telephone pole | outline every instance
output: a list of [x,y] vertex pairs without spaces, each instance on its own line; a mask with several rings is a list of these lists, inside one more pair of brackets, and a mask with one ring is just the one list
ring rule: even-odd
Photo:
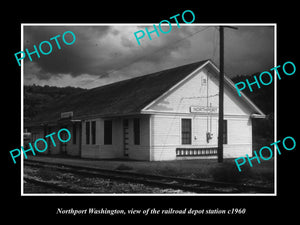
[[221,163],[223,162],[223,129],[224,109],[224,28],[238,29],[237,27],[227,26],[221,26],[219,27],[220,41],[220,65],[219,84],[219,111],[218,130],[218,162]]

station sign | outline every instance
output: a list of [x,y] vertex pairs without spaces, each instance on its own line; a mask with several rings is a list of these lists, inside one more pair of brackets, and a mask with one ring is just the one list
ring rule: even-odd
[[61,119],[72,118],[73,116],[73,111],[68,111],[70,112],[62,112],[60,117]]
[[218,107],[208,106],[191,106],[190,108],[190,112],[195,113],[218,113]]

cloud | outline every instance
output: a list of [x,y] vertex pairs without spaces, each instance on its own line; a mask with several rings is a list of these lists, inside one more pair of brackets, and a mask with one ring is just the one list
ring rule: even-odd
[[[114,71],[118,68],[122,68],[138,60],[145,62],[155,64],[163,62],[166,57],[176,58],[180,58],[180,51],[184,51],[185,48],[189,47],[189,40],[185,40],[172,46],[172,43],[181,39],[185,34],[189,34],[192,30],[191,28],[183,27],[181,29],[173,28],[173,33],[168,34],[161,34],[160,37],[153,37],[152,41],[146,38],[142,46],[138,45],[133,34],[138,30],[143,29],[136,26],[98,26],[92,27],[78,26],[39,26],[35,27],[31,26],[25,26],[24,35],[24,45],[31,53],[34,45],[38,46],[40,42],[47,40],[59,34],[61,35],[66,31],[71,30],[76,36],[76,42],[72,45],[65,45],[59,37],[58,40],[62,48],[58,50],[54,40],[52,39],[53,49],[50,55],[41,55],[40,59],[32,55],[36,69],[39,73],[34,74],[42,79],[50,78],[51,73],[54,77],[58,74],[69,74],[74,77],[84,74],[88,74],[101,77],[108,76],[107,71]],[[32,63],[27,57],[25,68]],[[29,70],[25,69],[25,74]]]
[[273,27],[265,27],[249,26],[247,27],[241,27],[237,30],[227,30],[225,37],[225,50],[227,58],[225,62],[228,66],[234,68],[230,70],[235,74],[248,74],[268,70],[273,67],[274,63],[274,32]]
[[[33,55],[34,60],[39,67],[41,73],[50,73],[54,75],[60,73],[70,74],[74,77],[84,73],[91,73],[96,74],[94,61],[96,60],[100,62],[103,60],[99,51],[102,45],[101,40],[106,36],[110,29],[110,27],[76,27],[72,26],[64,27],[55,27],[49,26],[27,27],[25,25],[24,36],[24,46],[29,49],[30,53],[33,49],[33,44],[37,46],[43,41],[49,41],[51,37],[53,37],[59,34],[62,35],[66,31],[72,31],[76,37],[75,43],[71,45],[65,45],[60,37],[58,40],[62,49],[58,49],[54,40],[51,41],[53,48],[52,52],[48,55],[41,55],[40,59]],[[27,58],[26,63],[31,63]],[[101,71],[98,67],[96,71],[101,72]]]
[[[43,55],[39,58],[32,54],[33,62],[25,58],[24,77],[25,83],[44,84],[48,83],[69,86],[95,87],[120,80],[142,75],[185,64],[210,58],[218,64],[219,44],[217,27],[211,27],[204,30],[205,27],[196,25],[183,26],[179,29],[176,24],[172,24],[172,31],[167,34],[160,33],[158,38],[155,32],[151,34],[152,40],[148,38],[146,33],[139,46],[133,33],[147,27],[150,31],[154,29],[152,24],[147,26],[126,24],[122,25],[117,25],[83,26],[24,26],[24,48],[33,51],[33,45],[38,46],[41,41],[50,41],[50,38],[71,30],[76,36],[76,42],[71,45],[65,45],[60,36],[58,40],[61,46],[60,51],[57,47],[54,40],[52,40],[53,49],[50,55]],[[274,57],[274,35],[272,27],[242,26],[237,30],[225,29],[225,70],[227,74],[247,74],[271,68]]]

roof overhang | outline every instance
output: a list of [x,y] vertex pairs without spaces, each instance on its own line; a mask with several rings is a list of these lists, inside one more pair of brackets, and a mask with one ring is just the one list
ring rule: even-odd
[[[170,93],[171,92],[187,80],[191,78],[193,76],[199,71],[208,66],[209,66],[218,73],[220,72],[218,67],[210,60],[208,60],[192,72],[190,74],[175,85],[166,92],[151,102],[142,109],[141,112],[147,111],[148,109],[149,108],[159,100]],[[241,93],[241,97],[236,95],[237,99],[238,99],[245,102],[247,106],[248,106],[256,113],[252,114],[255,115],[255,118],[263,118],[267,117],[245,94]],[[230,89],[237,94],[235,86],[233,82],[225,74],[224,77],[225,82]]]
[[[250,100],[245,94],[241,93],[241,96],[237,96],[238,99],[240,99],[246,103],[252,110],[256,112],[250,116],[255,115],[256,115],[255,118],[259,118],[257,117],[260,116],[260,118],[266,118],[266,115]],[[232,80],[227,77],[225,73],[224,78],[224,80],[228,86],[229,87],[237,94],[236,90],[235,85],[232,81]],[[219,69],[213,62],[209,61],[211,66],[219,73],[220,72]]]
[[266,117],[266,115],[256,114],[251,114],[251,116],[249,117],[256,119],[265,119]]

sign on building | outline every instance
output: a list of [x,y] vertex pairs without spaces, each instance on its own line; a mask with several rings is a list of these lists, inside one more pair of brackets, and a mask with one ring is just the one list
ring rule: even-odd
[[73,116],[73,111],[69,111],[71,112],[63,112],[61,113],[61,117],[59,118],[63,119],[72,118]]
[[190,108],[190,112],[195,113],[218,113],[218,107],[208,106],[191,106]]

